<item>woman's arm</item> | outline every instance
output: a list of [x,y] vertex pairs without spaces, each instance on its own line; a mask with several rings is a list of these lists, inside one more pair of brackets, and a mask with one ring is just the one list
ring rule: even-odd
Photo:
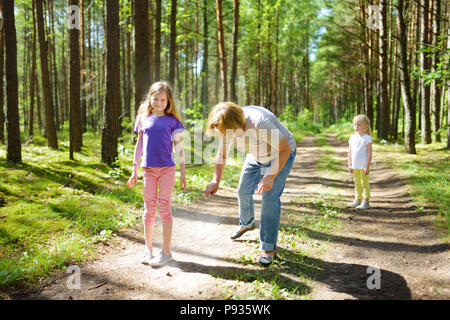
[[219,150],[216,156],[215,161],[214,171],[213,178],[210,184],[207,185],[204,192],[205,196],[207,197],[211,196],[212,198],[217,191],[218,191],[219,185],[223,171],[225,167],[226,161],[226,148],[225,143],[221,143],[219,149]]
[[262,179],[258,185],[257,193],[261,194],[271,189],[274,181],[276,177],[285,165],[290,155],[291,151],[290,146],[286,138],[283,137],[277,149],[279,156],[275,159],[273,161],[271,166],[266,174]]

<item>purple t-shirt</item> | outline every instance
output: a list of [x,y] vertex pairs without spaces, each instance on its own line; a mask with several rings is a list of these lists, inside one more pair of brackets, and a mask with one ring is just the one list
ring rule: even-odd
[[[158,167],[173,166],[175,165],[172,152],[172,143],[174,134],[183,131],[184,127],[181,122],[171,115],[158,116],[151,114],[141,120],[141,127],[140,129],[143,133],[143,155],[140,167]],[[135,132],[140,131],[137,124],[134,129]]]

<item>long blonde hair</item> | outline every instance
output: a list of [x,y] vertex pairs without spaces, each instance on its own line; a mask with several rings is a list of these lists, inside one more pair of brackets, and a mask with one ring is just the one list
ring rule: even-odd
[[151,98],[153,94],[156,94],[161,92],[165,92],[167,96],[168,102],[167,106],[164,111],[165,114],[171,115],[181,122],[183,122],[176,108],[172,93],[172,89],[168,83],[163,81],[155,82],[150,88],[146,98],[139,108],[137,118],[136,116],[136,121],[135,125],[140,126],[141,119],[145,118],[153,112],[151,105]]
[[240,106],[232,102],[221,102],[215,106],[209,114],[208,118],[207,123],[206,131],[208,135],[213,136],[215,129],[219,130],[224,135],[227,129],[242,129],[246,123],[243,110]]
[[358,115],[354,117],[352,122],[353,124],[357,123],[361,123],[365,126],[366,130],[365,134],[371,135],[371,129],[370,122],[369,118],[365,115]]

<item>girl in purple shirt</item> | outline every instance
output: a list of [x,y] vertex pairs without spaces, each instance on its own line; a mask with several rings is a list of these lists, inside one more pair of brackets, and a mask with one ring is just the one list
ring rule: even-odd
[[[172,194],[175,181],[175,164],[172,151],[173,145],[179,158],[180,170],[180,184],[186,192],[185,166],[184,153],[182,146],[180,133],[184,128],[174,102],[170,86],[165,82],[156,82],[151,86],[146,100],[140,107],[136,121],[134,131],[138,133],[138,137],[135,149],[132,175],[128,181],[128,186],[132,187],[137,183],[139,163],[142,155],[142,161],[139,166],[143,167],[144,231],[146,249],[141,263],[159,267],[172,259],[170,247],[172,232],[173,221],[171,207]],[[152,241],[157,208],[158,205],[163,228],[163,247],[159,256],[153,257]]]

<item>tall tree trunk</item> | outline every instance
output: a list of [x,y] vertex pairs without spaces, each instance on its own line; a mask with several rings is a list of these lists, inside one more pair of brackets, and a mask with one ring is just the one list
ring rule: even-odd
[[239,29],[239,0],[233,0],[234,12],[233,35],[232,59],[232,66],[230,82],[230,100],[236,103],[238,102],[236,91],[236,87],[237,65],[237,60],[238,58],[237,53],[238,47]]
[[5,50],[6,58],[5,64],[6,84],[7,117],[7,160],[15,163],[19,163],[22,161],[21,152],[21,147],[19,123],[18,96],[17,54],[17,45],[15,21],[14,6],[14,0],[2,0],[2,11],[4,23]]
[[[440,89],[438,80],[434,79],[431,83],[431,119],[433,135],[433,140],[440,143],[441,139],[439,132],[440,126]],[[433,13],[434,16],[432,36],[432,47],[436,48],[438,41],[438,36],[440,36],[440,32],[441,0],[435,0],[435,10]],[[431,67],[431,71],[434,72],[438,67],[440,51],[439,53],[435,48],[435,51],[432,55]]]
[[5,142],[5,138],[4,134],[5,130],[4,126],[5,122],[4,115],[4,97],[3,93],[4,77],[4,48],[5,44],[4,37],[4,27],[3,18],[2,1],[0,1],[0,57],[0,143],[4,143]]
[[154,11],[153,0],[149,0],[149,21],[148,25],[149,43],[148,41],[149,47],[149,84],[153,83],[154,57]]
[[[106,72],[105,76],[106,86],[106,90],[103,107],[102,143],[101,161],[111,166],[118,156],[117,150],[118,138],[118,112],[120,109],[120,65],[119,34],[119,0],[110,0],[106,2]],[[145,32],[149,31],[146,24],[144,30],[139,30]],[[147,49],[142,48],[148,52],[147,42],[143,44]],[[148,15],[148,10],[144,10],[144,14]],[[147,66],[143,72],[149,71]],[[146,59],[148,65],[148,55]],[[143,1],[148,4],[146,0]]]
[[[81,120],[82,132],[87,132],[87,105],[86,98],[87,94],[86,85],[86,65],[85,42],[85,22],[84,18],[85,4],[85,0],[80,0],[80,55],[81,63],[80,67],[81,73],[81,84],[80,82],[81,90]],[[81,151],[79,150],[73,149],[76,151]]]
[[46,121],[46,127],[48,143],[49,148],[58,149],[55,121],[54,113],[54,109],[52,97],[52,89],[50,81],[49,68],[47,51],[47,42],[45,38],[43,4],[43,0],[36,0],[36,13],[38,30],[39,44],[40,50],[41,70],[42,84],[44,97],[44,101]]
[[218,37],[219,55],[221,70],[221,75],[223,90],[223,96],[222,101],[227,101],[228,100],[227,71],[227,64],[225,47],[224,34],[223,17],[222,0],[216,0],[216,13],[217,19]]
[[407,54],[408,50],[407,45],[407,32],[404,17],[404,0],[398,0],[397,7],[398,11],[397,18],[397,24],[399,40],[399,63],[400,81],[405,117],[405,151],[410,154],[416,154],[415,143],[416,117],[415,103],[414,105],[411,95],[410,80],[408,68],[408,63]]
[[[81,151],[82,141],[82,121],[80,101],[80,66],[80,30],[77,28],[69,29],[69,91],[70,119],[70,142],[69,159],[74,160],[73,152],[77,151]],[[79,0],[68,0],[68,6],[79,6]]]
[[[131,91],[132,86],[131,79],[131,63],[132,65],[131,58],[131,34],[128,30],[128,27],[126,30],[126,68],[127,69],[126,74],[126,92],[124,109],[127,114],[130,115],[131,101],[132,94]],[[131,24],[131,17],[127,17],[127,25]],[[134,111],[134,106],[133,109]]]
[[176,87],[175,86],[176,54],[176,39],[177,35],[176,24],[177,4],[177,0],[171,0],[171,4],[170,27],[170,48],[169,77],[169,82],[172,87]]
[[208,58],[209,60],[208,49],[209,44],[208,37],[208,0],[204,0],[203,9],[203,58],[201,76],[202,82],[202,86],[201,101],[203,108],[203,116],[206,117],[207,108],[208,102],[208,78],[209,74],[208,69]]
[[34,96],[35,89],[36,67],[36,35],[37,33],[36,26],[35,3],[33,0],[32,5],[32,21],[33,25],[32,30],[32,57],[31,62],[32,66],[30,76],[30,99],[29,122],[28,134],[31,138],[33,136],[34,116],[35,94]]
[[135,69],[134,85],[135,89],[134,96],[134,110],[136,115],[141,103],[145,98],[150,86],[148,74],[149,66],[149,58],[148,41],[149,37],[148,32],[148,0],[135,0],[133,4],[134,27]]
[[[422,75],[420,79],[421,101],[421,140],[422,144],[427,144],[431,143],[430,113],[430,87],[425,84],[425,80]],[[428,53],[422,51],[425,49],[428,49],[429,39],[428,40],[429,28],[429,0],[423,0],[421,3],[421,17],[422,15],[421,24],[421,34],[420,39],[422,52],[421,50],[420,55],[420,69],[422,73],[429,70],[429,58],[427,57]]]
[[[50,54],[50,68],[53,72],[51,76],[51,81],[53,84],[52,90],[54,102],[53,104],[54,108],[56,129],[60,131],[62,122],[60,117],[60,113],[58,99],[58,75],[56,61],[56,51],[55,44],[56,40],[54,37],[52,38],[49,37],[47,40],[49,44]],[[53,6],[53,1],[48,1],[48,10],[50,17],[50,30],[49,32],[53,35],[55,35],[54,22]]]
[[380,90],[379,94],[380,98],[380,109],[379,107],[380,115],[380,122],[378,134],[379,138],[387,140],[389,132],[389,120],[390,112],[389,107],[390,105],[388,91],[388,67],[387,34],[387,22],[386,24],[387,12],[386,14],[387,7],[386,0],[380,0],[381,12],[381,18],[379,46],[380,52]]
[[154,55],[155,53],[154,64],[154,81],[160,81],[161,79],[161,9],[161,0],[156,0],[156,8],[155,15],[156,13],[155,24],[155,50]]

